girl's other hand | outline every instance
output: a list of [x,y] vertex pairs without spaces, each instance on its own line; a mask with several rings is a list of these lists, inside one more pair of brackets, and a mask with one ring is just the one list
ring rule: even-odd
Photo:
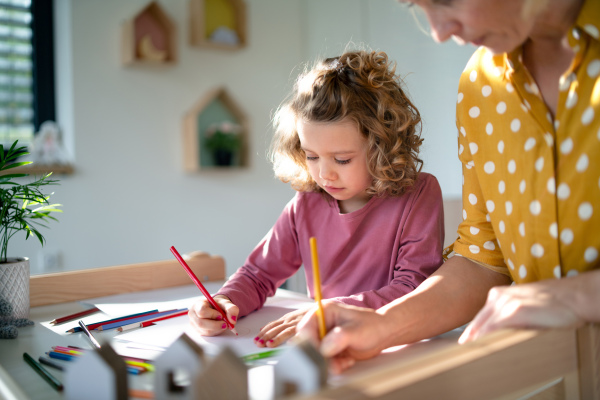
[[[202,299],[194,304],[191,308],[188,313],[191,325],[203,336],[216,336],[228,329],[227,325],[220,312],[213,308],[206,299]],[[214,297],[215,302],[224,310],[230,323],[235,326],[239,312],[239,308],[235,305],[226,296],[218,295]]]
[[286,314],[279,319],[268,324],[262,328],[254,340],[256,345],[259,347],[276,347],[285,342],[296,334],[296,326],[302,319],[309,309],[301,309]]

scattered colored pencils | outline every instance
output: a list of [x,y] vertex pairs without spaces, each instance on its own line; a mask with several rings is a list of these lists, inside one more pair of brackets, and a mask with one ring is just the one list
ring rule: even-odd
[[187,313],[187,309],[178,309],[176,310],[169,310],[139,317],[134,318],[123,321],[114,322],[112,323],[99,326],[96,329],[100,331],[118,328],[127,325],[135,323],[140,323],[148,320],[166,316],[175,312],[180,312],[185,310]]
[[148,326],[154,325],[154,323],[160,321],[177,317],[185,315],[189,312],[187,308],[185,309],[177,310],[165,315],[161,317],[155,318],[140,322],[136,322],[126,325],[121,326],[117,328],[117,331],[122,332],[130,329],[147,327]]
[[[74,361],[75,359],[83,354],[83,352],[62,348],[59,346],[55,346],[52,351],[45,353],[51,358],[64,361]],[[132,374],[139,374],[148,371],[154,371],[154,366],[148,362],[138,361],[123,357],[126,364],[128,372]]]
[[323,308],[322,305],[322,298],[321,289],[320,274],[318,256],[316,238],[311,236],[310,241],[311,254],[312,256],[313,271],[314,293],[318,308],[316,313],[318,318],[319,333],[321,340],[326,334],[326,327]]
[[[158,313],[158,309],[154,310],[133,314],[112,319],[99,322],[86,325],[89,330],[93,330],[100,326],[116,322],[132,319],[141,316],[146,315],[150,315]],[[71,333],[78,332],[82,331],[82,328],[79,326],[71,329],[66,332]]]
[[90,309],[82,311],[81,312],[62,317],[58,318],[57,318],[49,323],[52,325],[57,325],[70,321],[84,317],[100,311],[100,310],[96,307]]
[[196,276],[188,265],[175,248],[174,246],[171,246],[170,250],[188,274],[192,280],[204,295],[209,302],[222,316],[229,329],[238,336],[238,334],[233,325],[228,319],[226,314],[220,307],[212,297],[201,282]]
[[27,353],[23,353],[23,357],[26,362],[45,380],[55,389],[58,391],[63,391],[63,384],[59,381],[38,362],[34,359]]

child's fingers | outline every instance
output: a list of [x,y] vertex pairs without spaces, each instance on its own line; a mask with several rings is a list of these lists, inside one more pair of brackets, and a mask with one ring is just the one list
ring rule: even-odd
[[223,297],[218,300],[215,298],[219,306],[226,312],[227,318],[234,326],[237,322],[237,318],[239,314],[239,308],[228,299]]
[[203,336],[214,336],[222,333],[227,327],[226,323],[224,322],[221,314],[211,306],[209,302],[205,300],[200,300],[191,307],[188,313],[191,325]]
[[222,315],[215,309],[212,306],[205,298],[196,302],[192,307],[189,314],[193,314],[199,319],[209,319],[218,320],[222,319]]
[[276,335],[266,339],[265,344],[266,347],[276,347],[284,343],[288,340],[295,336],[296,332],[296,325],[292,326],[288,326],[283,329],[278,330]]
[[271,322],[261,329],[259,333],[255,339],[255,343],[260,347],[276,347],[288,340],[296,334],[296,327],[306,312],[308,310],[302,309],[287,314],[275,321]]

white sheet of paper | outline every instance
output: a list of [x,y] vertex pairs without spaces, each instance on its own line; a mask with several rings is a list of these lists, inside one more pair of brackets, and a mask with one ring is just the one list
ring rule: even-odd
[[204,337],[198,334],[189,323],[189,319],[185,317],[174,318],[158,322],[155,326],[132,330],[115,336],[114,341],[156,346],[166,348],[171,344],[184,332],[203,347],[207,354],[216,354],[220,346],[228,346],[240,356],[255,353],[266,350],[258,347],[254,344],[254,339],[262,327],[268,323],[277,319],[287,313],[302,307],[308,307],[314,302],[310,299],[306,298],[279,297],[269,298],[263,308],[239,320],[236,326],[239,336],[229,331],[225,331],[222,335],[211,337]]
[[[191,327],[187,315],[158,322],[154,326],[133,329],[122,333],[111,332],[112,340],[120,349],[124,346],[157,349],[165,349],[177,339],[184,332],[203,347],[207,354],[216,354],[220,346],[228,346],[240,356],[268,350],[254,345],[254,339],[263,326],[294,310],[314,304],[313,300],[303,295],[283,290],[278,290],[277,297],[268,298],[263,308],[239,320],[236,326],[239,336],[228,331],[219,336],[213,337],[204,337],[200,335]],[[195,302],[204,297],[195,285],[187,285],[179,287],[128,293],[85,300],[83,304],[98,307],[104,314],[93,319],[101,320],[106,319],[107,314],[111,318],[157,309],[161,311],[191,307]],[[206,289],[212,294],[217,292],[224,282],[210,282],[205,284]],[[65,326],[60,328],[63,332],[70,327]]]

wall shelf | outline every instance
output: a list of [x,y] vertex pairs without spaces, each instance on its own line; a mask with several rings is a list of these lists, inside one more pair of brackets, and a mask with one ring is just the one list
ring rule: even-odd
[[[215,168],[228,169],[248,166],[247,153],[248,121],[246,115],[224,88],[218,88],[208,93],[202,98],[185,114],[183,122],[183,154],[184,170],[188,172],[196,172],[201,170]],[[238,135],[241,141],[241,147],[234,156],[233,163],[228,166],[218,166],[213,155],[206,147],[207,131],[210,127],[225,121],[238,125],[241,129]]]
[[123,24],[122,31],[122,61],[125,65],[142,64],[150,64],[159,65],[172,64],[177,61],[176,40],[176,32],[175,25],[165,11],[161,8],[159,4],[153,1],[140,11],[134,17]]
[[194,47],[220,49],[227,50],[238,50],[245,47],[247,43],[247,20],[246,5],[244,0],[189,0],[189,44]]

